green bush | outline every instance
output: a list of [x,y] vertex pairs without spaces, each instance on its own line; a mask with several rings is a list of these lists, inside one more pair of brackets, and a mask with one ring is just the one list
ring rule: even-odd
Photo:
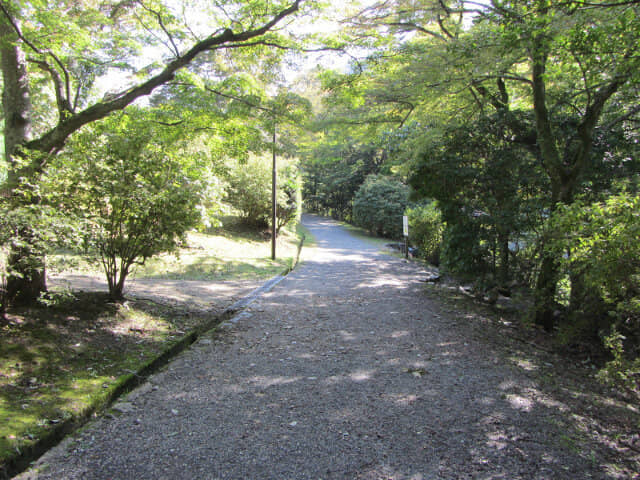
[[[4,309],[11,303],[27,303],[38,297],[45,283],[44,274],[47,255],[57,248],[77,245],[81,240],[76,219],[68,216],[55,205],[50,205],[45,186],[33,184],[23,178],[15,188],[13,196],[0,197],[0,257],[0,273],[6,282],[2,292]],[[24,160],[29,157],[25,155]]]
[[[272,209],[271,203],[272,191],[272,157],[268,155],[260,156],[250,155],[248,159],[241,162],[239,161],[232,165],[228,179],[227,196],[227,202],[239,212],[244,223],[256,228],[269,228]],[[278,222],[277,230],[296,218],[299,208],[299,186],[296,170],[289,160],[281,158],[278,161],[278,188],[276,201]]]
[[628,338],[619,333],[614,326],[610,335],[604,337],[605,346],[611,353],[613,357],[598,374],[598,379],[606,383],[616,385],[621,385],[631,390],[640,388],[640,356],[636,355],[634,358],[625,351],[625,344],[628,340]]
[[277,231],[299,217],[301,213],[302,195],[300,182],[296,169],[293,165],[289,165],[279,171],[280,178],[278,182],[279,194],[277,204],[277,223],[276,227]]
[[441,257],[441,263],[446,271],[466,279],[480,279],[485,281],[489,270],[489,266],[487,260],[490,256],[486,241],[482,241],[484,235],[481,222],[464,213],[453,217],[452,221],[448,221],[444,230]]
[[576,336],[603,338],[607,347],[613,354],[615,364],[621,366],[634,364],[622,362],[623,350],[628,360],[639,356],[638,348],[640,337],[640,240],[640,196],[624,194],[610,197],[607,201],[584,205],[580,202],[559,208],[550,221],[549,228],[553,235],[547,247],[560,261],[561,274],[571,279],[568,329]]
[[356,225],[364,228],[374,235],[391,238],[402,238],[402,219],[408,203],[409,187],[392,178],[378,175],[369,175],[356,194],[353,203],[353,218]]
[[407,213],[409,224],[409,241],[419,249],[419,256],[425,259],[429,262],[439,266],[444,227],[441,213],[437,206],[436,201],[431,203],[407,209]]
[[199,207],[206,187],[201,178],[199,165],[189,162],[168,139],[161,138],[155,130],[156,125],[133,109],[126,115],[110,117],[77,135],[70,144],[65,155],[57,158],[48,169],[43,184],[51,201],[64,211],[81,219],[85,237],[83,248],[89,253],[98,256],[107,276],[110,296],[115,300],[122,300],[125,281],[134,266],[145,262],[147,258],[162,252],[173,251],[182,242],[187,231],[197,226],[202,219]]
[[233,164],[229,175],[226,201],[239,212],[244,223],[259,228],[268,228],[271,211],[271,166],[268,158],[251,155],[244,161]]

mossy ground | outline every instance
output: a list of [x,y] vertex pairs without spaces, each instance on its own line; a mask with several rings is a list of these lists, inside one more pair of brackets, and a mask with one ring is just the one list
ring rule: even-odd
[[0,361],[0,458],[4,460],[19,454],[61,422],[83,416],[85,412],[106,401],[112,389],[121,377],[134,372],[203,320],[180,311],[176,308],[143,301],[131,301],[124,304],[112,304],[105,293],[81,293],[44,306],[11,309],[7,321],[1,328]]

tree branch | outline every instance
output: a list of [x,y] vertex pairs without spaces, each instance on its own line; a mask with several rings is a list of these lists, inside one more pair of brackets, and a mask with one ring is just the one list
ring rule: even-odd
[[54,84],[54,88],[60,121],[62,121],[73,113],[73,109],[65,92],[66,90],[68,93],[69,84],[67,75],[66,82],[63,82],[59,72],[45,61],[29,57],[28,62],[35,64],[50,75]]
[[155,16],[161,28],[164,32],[169,40],[171,46],[170,50],[171,49],[177,59],[180,55],[179,50],[174,41],[172,36],[165,26],[161,14],[157,11],[152,9],[146,6],[143,1],[139,0],[139,4],[146,10],[151,13]]
[[32,43],[23,35],[21,30],[13,17],[9,11],[8,11],[3,2],[0,1],[0,9],[20,40],[24,43],[36,53],[42,54],[42,51]]
[[617,124],[624,121],[630,119],[634,115],[640,111],[640,105],[636,105],[635,107],[630,110],[625,114],[619,116],[602,127],[606,131],[607,131],[614,127]]
[[97,103],[82,111],[74,114],[59,123],[52,129],[37,139],[27,142],[26,146],[30,149],[45,152],[54,152],[59,150],[63,147],[66,140],[71,134],[87,124],[105,117],[114,111],[121,110],[140,97],[150,94],[156,88],[172,80],[176,72],[190,64],[198,55],[204,52],[227,47],[240,48],[241,44],[250,45],[249,40],[260,37],[266,33],[283,19],[297,11],[302,0],[295,0],[290,6],[280,11],[261,27],[236,33],[229,29],[209,37],[195,44],[181,56],[167,63],[162,71],[143,82],[135,86],[111,96],[109,100]]
[[38,64],[41,68],[50,74],[54,83],[59,111],[61,118],[72,112],[72,108],[70,103],[71,89],[69,73],[60,59],[52,52],[48,50],[44,51],[26,38],[15,20],[5,6],[3,2],[0,2],[0,10],[7,20],[15,32],[19,40],[29,47],[35,53],[43,56],[47,55],[51,57],[63,73],[64,77],[64,82],[56,70],[44,60],[37,60],[29,59],[30,62]]

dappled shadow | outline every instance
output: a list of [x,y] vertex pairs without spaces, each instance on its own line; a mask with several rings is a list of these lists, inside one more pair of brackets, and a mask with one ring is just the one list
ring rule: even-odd
[[246,223],[239,219],[239,217],[228,215],[230,216],[223,216],[218,219],[223,225],[219,227],[213,227],[207,230],[207,233],[235,239],[239,238],[251,241],[268,241],[270,237],[270,233],[268,227],[263,229]]
[[[202,281],[215,282],[226,281],[230,276],[235,279],[255,279],[261,276],[269,277],[269,270],[274,274],[280,272],[286,265],[286,260],[274,262],[267,258],[257,258],[249,262],[238,260],[226,260],[208,256],[195,258],[191,263],[184,265],[180,265],[180,269],[176,271],[172,271],[158,272],[154,274],[147,274],[138,276],[132,275],[131,281],[150,280],[156,279],[165,280]],[[267,272],[265,276],[265,269]]]
[[[125,297],[133,299],[138,298],[147,298],[164,303],[182,304],[183,307],[192,310],[207,310],[219,312],[239,298],[253,290],[261,283],[256,278],[218,281],[206,280],[192,280],[157,278],[130,278],[125,285]],[[65,275],[51,278],[54,291],[67,290],[74,292],[107,292],[108,288],[105,280],[101,277],[78,275]]]
[[[65,468],[72,464],[87,478],[170,478],[279,479],[283,478],[366,479],[558,479],[631,477],[634,467],[628,460],[616,473],[610,465],[618,459],[603,430],[578,394],[588,395],[592,386],[572,387],[548,365],[561,361],[494,339],[503,333],[490,318],[425,296],[421,267],[381,254],[320,219],[307,225],[316,237],[317,250],[273,291],[251,305],[231,328],[206,342],[196,343],[191,353],[180,357],[161,373],[151,378],[149,388],[129,398],[131,411],[116,420],[104,421],[88,434],[93,442],[77,454],[63,457]],[[56,478],[55,468],[46,478]],[[639,421],[636,412],[629,421]]]

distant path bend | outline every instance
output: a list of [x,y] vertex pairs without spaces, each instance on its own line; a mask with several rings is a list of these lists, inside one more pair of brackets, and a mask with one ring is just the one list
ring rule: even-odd
[[316,246],[301,265],[270,292],[251,305],[230,328],[199,342],[119,404],[120,414],[101,419],[42,458],[33,470],[18,478],[61,479],[372,479],[566,479],[607,478],[599,468],[601,457],[586,462],[586,453],[562,438],[572,438],[564,422],[567,407],[545,392],[531,373],[485,343],[469,316],[445,308],[424,295],[423,270],[419,265],[379,253],[375,247],[353,236],[333,221],[308,215],[303,221],[316,238]]

